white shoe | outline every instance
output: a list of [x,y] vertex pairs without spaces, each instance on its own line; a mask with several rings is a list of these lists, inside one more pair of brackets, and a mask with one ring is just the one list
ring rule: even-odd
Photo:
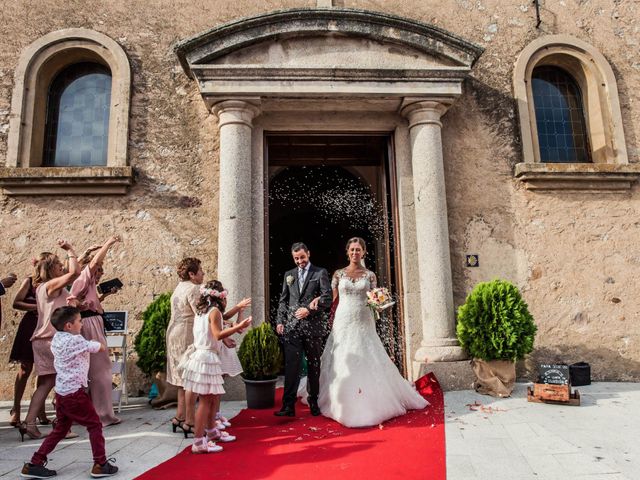
[[232,442],[236,440],[236,436],[231,435],[225,431],[221,431],[215,428],[211,430],[205,430],[207,437],[210,441],[227,443]]
[[228,421],[228,419],[223,416],[218,412],[216,415],[216,420],[220,422],[225,427],[231,427],[232,424]]
[[202,437],[197,439],[196,439],[192,445],[192,453],[196,454],[207,453],[214,453],[221,452],[224,448],[215,444],[215,442],[207,440],[207,437]]
[[226,426],[220,420],[216,420],[215,424],[215,428],[219,430],[225,430],[226,428]]

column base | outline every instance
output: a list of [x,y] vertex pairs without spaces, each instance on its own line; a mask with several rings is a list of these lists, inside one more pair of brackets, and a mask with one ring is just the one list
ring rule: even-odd
[[428,345],[421,345],[419,349],[415,352],[414,361],[425,363],[438,362],[450,362],[464,360],[468,358],[465,351],[459,345],[457,339],[453,338],[445,338],[432,341],[430,341]]
[[433,372],[438,380],[443,391],[469,390],[474,389],[472,385],[476,378],[469,361],[440,362],[429,363],[413,361],[413,368],[414,380],[428,373]]

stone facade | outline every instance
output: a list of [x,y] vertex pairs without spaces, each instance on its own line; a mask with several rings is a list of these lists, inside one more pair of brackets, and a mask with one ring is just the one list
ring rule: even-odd
[[[544,35],[567,34],[590,44],[606,58],[615,73],[629,165],[640,163],[637,140],[640,136],[640,67],[636,53],[640,38],[633,3],[609,0],[542,2],[542,22],[538,30],[532,3],[495,1],[383,2],[343,1],[344,7],[386,13],[429,24],[484,48],[463,86],[462,94],[442,117],[442,145],[454,306],[461,304],[475,282],[502,277],[520,286],[539,327],[535,353],[523,365],[522,374],[539,359],[589,360],[596,379],[640,380],[640,328],[634,323],[640,316],[640,301],[632,300],[640,285],[635,269],[640,263],[636,246],[640,200],[637,183],[620,193],[589,191],[534,192],[514,177],[515,166],[523,161],[520,128],[511,79],[518,54],[531,42]],[[120,232],[125,241],[106,260],[106,276],[120,276],[126,288],[105,302],[106,309],[129,309],[132,333],[140,328],[140,313],[155,295],[171,290],[176,283],[175,264],[185,255],[202,257],[208,278],[217,275],[218,249],[220,131],[218,117],[208,110],[197,84],[186,75],[173,48],[178,42],[230,21],[282,9],[315,8],[317,2],[283,1],[122,2],[7,1],[2,7],[0,63],[0,165],[6,165],[14,75],[22,52],[37,39],[56,30],[75,28],[93,29],[115,40],[127,54],[132,70],[131,103],[129,115],[128,163],[134,170],[134,183],[123,196],[0,196],[0,263],[4,272],[14,271],[22,279],[29,271],[30,259],[40,251],[53,250],[56,235],[64,236],[80,249]],[[0,339],[0,359],[7,359],[20,314],[11,309],[12,290],[2,302],[3,323]],[[418,314],[407,322],[407,355],[417,352],[423,332]],[[3,396],[8,399],[16,369],[7,366],[0,375]],[[131,361],[129,367],[133,394],[147,386]],[[469,252],[480,255],[479,268],[465,268],[464,259]]]

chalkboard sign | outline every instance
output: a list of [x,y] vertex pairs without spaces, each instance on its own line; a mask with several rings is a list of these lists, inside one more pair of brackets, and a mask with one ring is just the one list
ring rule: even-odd
[[128,311],[112,311],[110,312],[104,312],[102,316],[103,316],[105,331],[108,333],[127,333]]
[[569,378],[570,380],[569,366],[565,364],[539,364],[539,376],[538,383],[561,385],[566,385],[570,384]]

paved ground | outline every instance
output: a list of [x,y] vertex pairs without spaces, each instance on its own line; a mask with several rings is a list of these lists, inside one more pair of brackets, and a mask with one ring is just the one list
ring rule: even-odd
[[[628,383],[597,383],[586,387],[578,387],[582,397],[582,406],[576,407],[528,403],[526,399],[526,385],[520,384],[510,399],[494,399],[468,391],[447,393],[445,397],[448,478],[452,480],[527,480],[531,479],[546,480],[605,480],[640,479],[640,417],[634,413],[636,408],[640,409],[640,384]],[[470,407],[474,402],[483,403],[484,409],[476,406],[473,412]]]
[[[624,383],[598,383],[587,387],[581,387],[582,407],[570,407],[527,403],[525,384],[518,385],[511,399],[495,399],[468,391],[447,393],[445,397],[448,479],[453,480],[556,480],[634,480],[640,478],[640,418],[633,413],[640,407],[640,384]],[[130,479],[176,454],[192,442],[172,433],[168,422],[174,411],[155,411],[149,408],[145,399],[136,399],[122,412],[123,424],[105,429],[108,455],[116,458],[121,471],[117,478]],[[8,425],[9,404],[0,404],[0,478],[18,478],[19,469],[35,450],[40,442],[31,440],[21,444],[17,430]],[[50,459],[49,467],[59,470],[59,479],[89,478],[87,473],[91,465],[91,453],[86,433],[78,426],[79,439],[64,441]],[[243,407],[243,402],[223,402],[223,414],[232,416]]]

